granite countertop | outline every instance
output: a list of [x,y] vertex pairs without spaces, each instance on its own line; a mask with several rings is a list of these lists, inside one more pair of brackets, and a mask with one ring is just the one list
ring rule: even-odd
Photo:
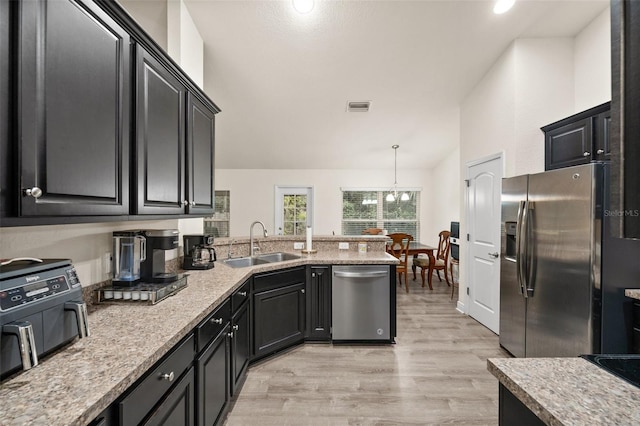
[[547,425],[621,425],[640,424],[640,389],[582,358],[524,358],[488,359],[487,363],[488,369],[497,379]]
[[248,278],[253,274],[308,264],[396,264],[398,259],[381,251],[361,254],[355,252],[321,251],[295,260],[235,269],[218,262],[213,269],[206,271],[188,271],[188,286],[177,294],[154,305],[116,304],[102,305],[89,315],[90,338],[76,340],[73,344],[45,359],[36,367],[18,375],[0,385],[0,425],[85,425],[99,414],[196,326]]
[[635,299],[640,300],[640,289],[625,289],[625,296]]

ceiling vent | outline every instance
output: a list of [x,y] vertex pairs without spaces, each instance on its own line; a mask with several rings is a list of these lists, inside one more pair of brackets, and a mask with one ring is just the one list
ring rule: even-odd
[[370,107],[371,102],[369,101],[348,101],[347,106],[347,112],[368,112]]

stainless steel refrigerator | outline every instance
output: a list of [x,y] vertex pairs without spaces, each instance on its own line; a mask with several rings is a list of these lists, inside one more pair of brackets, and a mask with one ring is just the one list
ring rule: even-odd
[[601,279],[602,229],[605,170],[603,164],[593,163],[585,165],[566,168],[535,174],[502,179],[502,225],[499,341],[501,345],[516,357],[541,357],[572,356],[600,352],[601,308]]

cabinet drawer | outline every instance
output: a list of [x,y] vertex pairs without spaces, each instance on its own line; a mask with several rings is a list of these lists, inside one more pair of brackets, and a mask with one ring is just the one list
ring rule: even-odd
[[[151,370],[147,377],[134,387],[132,391],[119,403],[120,423],[126,425],[135,424],[139,424],[163,396],[187,369],[192,363],[194,356],[194,336],[192,333],[188,338],[168,355],[164,359],[161,363]],[[163,375],[173,375],[170,380]]]
[[231,304],[229,299],[228,299],[211,314],[196,328],[197,342],[197,353],[201,352],[224,328],[226,324],[230,321],[231,315]]
[[234,313],[249,299],[250,289],[250,281],[252,280],[247,280],[242,286],[233,293],[231,297],[232,313]]
[[254,277],[254,293],[281,287],[293,284],[304,283],[306,280],[305,266],[282,271],[277,271],[270,273],[261,274]]

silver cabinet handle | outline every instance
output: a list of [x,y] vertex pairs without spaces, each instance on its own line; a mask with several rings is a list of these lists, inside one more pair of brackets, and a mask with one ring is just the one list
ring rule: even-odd
[[191,205],[194,206],[196,206],[196,202],[195,201],[191,201]]
[[305,294],[303,293],[305,293],[305,289],[301,289],[301,293]]
[[183,204],[184,206],[188,206],[189,205],[189,201],[187,200],[183,200]]
[[160,378],[164,380],[169,380],[167,381],[172,382],[174,379],[175,378],[174,373],[172,370],[170,373],[166,374],[162,374],[161,373]]
[[597,154],[603,154],[604,152],[604,150],[602,149],[598,149],[597,152]]
[[34,186],[33,188],[27,189],[24,190],[24,195],[29,196],[31,196],[36,199],[42,196],[43,192],[40,187]]
[[584,152],[583,155],[583,157],[587,157],[591,155],[590,152]]
[[247,296],[247,292],[245,291],[241,292],[238,292],[239,295],[243,297],[246,297]]
[[233,332],[229,332],[228,335],[228,337],[232,339],[234,334]]
[[388,271],[383,271],[361,272],[352,272],[334,271],[334,276],[338,277],[353,278],[363,278],[380,277],[388,275]]
[[64,304],[64,309],[73,311],[76,315],[77,324],[80,338],[85,338],[90,336],[88,321],[88,317],[86,305],[84,302],[75,301],[71,301]]
[[235,325],[231,328],[235,331],[238,331],[239,327],[239,325]]
[[18,340],[23,370],[27,370],[38,365],[37,347],[36,347],[32,324],[27,321],[18,321],[2,326],[2,333],[13,334],[17,336]]
[[497,252],[493,252],[495,253],[488,253],[488,255],[494,258],[498,258],[499,257],[499,253]]
[[212,319],[211,318],[211,322],[215,324],[222,324],[223,322],[223,318],[214,319],[216,318]]
[[313,274],[312,272],[312,276],[314,279],[316,275],[315,271]]

